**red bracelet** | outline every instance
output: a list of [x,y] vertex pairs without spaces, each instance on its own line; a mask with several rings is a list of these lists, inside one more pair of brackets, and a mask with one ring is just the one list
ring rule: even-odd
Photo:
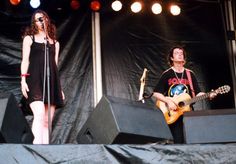
[[25,73],[27,74],[21,74],[21,77],[26,77],[30,75],[31,74]]

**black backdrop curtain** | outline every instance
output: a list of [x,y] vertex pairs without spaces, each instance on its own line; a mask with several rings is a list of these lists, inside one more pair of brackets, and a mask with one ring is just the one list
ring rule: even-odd
[[[147,80],[146,92],[150,95],[162,72],[169,67],[166,59],[170,48],[176,45],[180,45],[184,46],[187,52],[187,67],[193,70],[196,74],[200,85],[203,91],[209,91],[225,84],[232,84],[230,73],[229,61],[226,49],[224,31],[221,13],[220,2],[215,2],[211,3],[194,1],[190,3],[183,2],[181,16],[171,16],[164,8],[162,14],[158,15],[154,15],[147,8],[143,13],[133,14],[128,9],[124,9],[125,11],[117,13],[107,10],[101,13],[102,42],[103,66],[103,73],[105,81],[105,92],[106,94],[133,100],[138,100],[140,80],[144,68],[149,69]],[[197,104],[197,109],[222,108],[227,108],[232,107],[232,91],[230,94],[218,97],[210,103],[204,101]]]
[[[232,85],[228,58],[225,47],[223,23],[221,18],[220,7],[220,3],[207,3],[199,2],[182,5],[185,8],[180,16],[174,17],[165,12],[158,16],[153,15],[149,12],[138,14],[133,14],[129,13],[128,9],[118,13],[113,12],[104,4],[105,7],[100,11],[101,25],[102,60],[103,80],[103,84],[104,94],[136,101],[138,98],[140,81],[139,80],[145,67],[149,70],[145,90],[149,95],[158,80],[162,71],[168,67],[166,60],[166,55],[171,47],[177,44],[185,45],[188,55],[188,67],[194,70],[198,77],[199,82],[202,89],[208,91],[225,84]],[[53,124],[52,143],[76,143],[76,136],[89,115],[93,109],[93,86],[91,16],[91,10],[68,11],[66,12],[49,10],[49,7],[45,9],[56,23],[58,30],[58,39],[61,45],[59,64],[59,69],[63,88],[66,98],[66,103],[65,107],[57,110]],[[19,15],[20,9],[12,11],[1,9],[0,18],[0,57],[0,90],[3,92],[12,92],[20,103],[21,98],[20,85],[21,39],[22,28],[29,24],[31,14],[33,10],[21,12],[24,14]],[[210,103],[204,101],[197,104],[199,110],[204,109],[216,109],[233,108],[233,95],[231,93],[221,96],[219,96]],[[146,102],[154,105],[155,99],[148,99]]]

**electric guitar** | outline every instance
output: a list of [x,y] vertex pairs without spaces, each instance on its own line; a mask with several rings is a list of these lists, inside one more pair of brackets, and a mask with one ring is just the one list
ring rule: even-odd
[[189,94],[185,93],[172,97],[167,97],[171,99],[172,99],[177,106],[177,110],[170,110],[166,104],[165,102],[159,101],[156,102],[156,106],[161,110],[164,116],[167,123],[167,124],[171,124],[173,123],[185,112],[191,111],[191,107],[190,106],[191,104],[204,99],[209,98],[211,93],[215,93],[216,95],[220,94],[224,94],[229,92],[230,91],[230,87],[231,86],[226,85],[222,86],[217,89],[200,96],[198,96],[191,98]]

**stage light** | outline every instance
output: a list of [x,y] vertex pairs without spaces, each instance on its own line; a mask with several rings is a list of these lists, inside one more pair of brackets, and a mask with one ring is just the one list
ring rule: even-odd
[[137,2],[139,1],[132,3],[131,6],[131,11],[135,13],[137,13],[141,11],[142,10],[142,6],[141,2]]
[[71,0],[70,5],[73,10],[77,10],[80,6],[80,4],[78,0]]
[[32,8],[38,8],[40,5],[40,0],[30,0],[30,4]]
[[97,11],[100,10],[101,5],[99,1],[97,0],[93,0],[92,2],[91,0],[90,7],[93,11]]
[[11,4],[16,6],[17,5],[19,4],[21,0],[10,0],[10,2]]
[[152,5],[152,9],[151,7],[153,13],[156,14],[160,14],[162,11],[162,7],[160,3],[156,2]]
[[120,11],[122,8],[122,4],[119,0],[115,0],[114,3],[113,1],[111,6],[114,11]]
[[181,12],[181,10],[179,6],[174,4],[170,6],[170,11],[172,15],[176,16],[180,14]]

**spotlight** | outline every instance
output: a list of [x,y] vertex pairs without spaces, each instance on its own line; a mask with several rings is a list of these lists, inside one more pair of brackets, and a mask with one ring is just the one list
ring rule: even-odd
[[80,4],[78,0],[71,0],[70,5],[73,10],[77,10],[80,6]]
[[40,0],[30,0],[30,4],[32,8],[38,8],[40,5]]
[[137,2],[139,1],[132,3],[131,6],[131,11],[135,13],[137,13],[141,11],[142,10],[142,6],[141,2]]
[[170,11],[172,15],[176,16],[180,14],[181,10],[179,6],[174,4],[170,6]]
[[19,4],[21,0],[10,0],[10,2],[11,4],[16,6],[17,5]]
[[152,9],[151,7],[153,13],[156,14],[160,14],[162,11],[162,7],[160,3],[156,2],[152,5]]
[[97,0],[92,0],[90,4],[90,8],[94,11],[96,11],[100,10],[101,5],[99,1]]
[[122,8],[122,4],[119,0],[115,0],[114,3],[113,1],[111,6],[114,11],[120,11]]

